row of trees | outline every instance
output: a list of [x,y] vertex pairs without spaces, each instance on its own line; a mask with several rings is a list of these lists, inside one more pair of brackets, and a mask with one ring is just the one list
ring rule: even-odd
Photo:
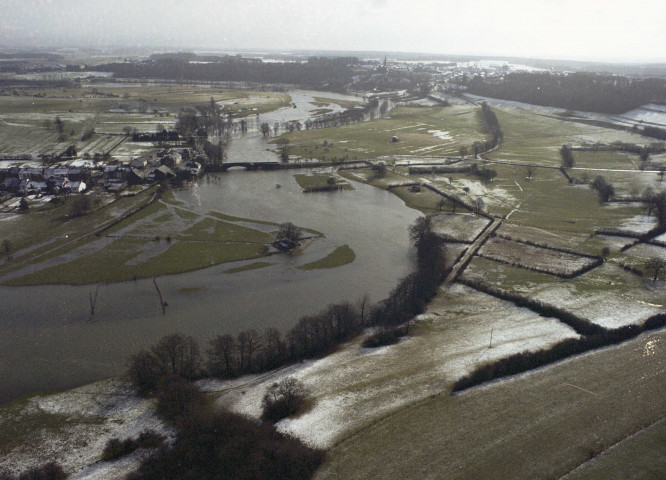
[[641,133],[642,135],[654,138],[661,140],[666,140],[666,129],[655,127],[650,126],[646,126],[642,128]]
[[[487,150],[494,148],[502,143],[504,136],[503,132],[500,126],[499,122],[495,113],[486,102],[482,102],[481,106],[482,108],[482,114],[488,128],[492,136],[492,139],[489,145],[486,144]],[[475,146],[475,156],[477,155],[479,146]]]
[[400,281],[387,298],[372,307],[366,295],[354,305],[348,302],[329,305],[319,313],[302,317],[284,336],[276,328],[268,328],[261,333],[254,329],[244,331],[235,336],[228,334],[219,335],[209,341],[204,355],[193,338],[178,334],[169,335],[161,339],[156,345],[133,356],[130,361],[129,374],[143,393],[155,392],[161,379],[167,376],[174,376],[190,380],[207,375],[229,378],[249,373],[255,373],[273,369],[282,365],[325,354],[341,343],[360,333],[365,327],[382,325],[392,327],[402,324],[423,311],[426,304],[434,295],[444,273],[444,258],[441,239],[433,233],[430,217],[421,217],[410,229],[411,238],[417,249],[418,269]]

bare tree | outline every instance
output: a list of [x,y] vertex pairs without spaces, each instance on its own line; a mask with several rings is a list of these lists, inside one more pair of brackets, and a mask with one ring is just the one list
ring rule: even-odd
[[238,345],[239,362],[241,371],[246,372],[253,372],[253,361],[257,352],[261,347],[261,338],[258,332],[251,328],[250,330],[244,331],[239,334],[237,339]]
[[532,177],[536,169],[536,167],[534,164],[530,164],[526,166],[526,168],[527,178],[531,180]]
[[276,142],[279,147],[280,153],[280,158],[283,163],[287,163],[289,159],[289,141],[287,138],[281,137],[282,138],[278,138]]
[[432,220],[430,216],[424,216],[416,219],[416,220],[409,228],[410,239],[414,245],[418,248],[429,234],[432,232]]
[[658,278],[660,273],[666,266],[666,262],[660,258],[656,257],[650,259],[646,264],[646,269],[653,272],[653,283],[655,283]]
[[562,161],[562,167],[566,168],[570,168],[574,166],[574,159],[572,151],[570,145],[562,145],[560,150],[560,154]]
[[225,377],[231,377],[237,375],[237,346],[235,338],[228,334],[220,335],[209,341],[210,347],[207,351],[208,358],[207,367],[210,373]]
[[481,142],[477,141],[473,143],[474,158],[477,159],[478,157],[478,155],[481,149]]
[[387,166],[385,162],[378,162],[377,165],[377,175],[382,178],[386,176],[387,170]]
[[357,306],[359,318],[361,325],[366,325],[367,315],[368,317],[368,311],[370,303],[370,297],[366,292],[357,302]]
[[275,422],[294,414],[302,407],[306,399],[307,391],[303,383],[292,377],[288,377],[278,382],[272,384],[268,389],[262,401],[263,411],[262,418]]
[[473,209],[475,215],[479,215],[484,211],[485,207],[485,203],[482,198],[483,197],[478,197],[474,200]]

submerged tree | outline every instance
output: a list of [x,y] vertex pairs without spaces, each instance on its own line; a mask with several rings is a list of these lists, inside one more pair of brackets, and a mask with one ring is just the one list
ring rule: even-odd
[[293,223],[289,222],[285,222],[280,225],[277,235],[277,239],[281,240],[285,239],[290,241],[297,242],[302,238],[302,233]]
[[283,163],[287,163],[289,159],[289,141],[287,138],[281,137],[277,139],[276,143],[278,144],[280,153],[280,158]]

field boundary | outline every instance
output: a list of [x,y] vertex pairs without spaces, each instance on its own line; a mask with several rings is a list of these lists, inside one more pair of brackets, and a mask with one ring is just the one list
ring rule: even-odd
[[[555,268],[550,269],[543,267],[536,266],[525,263],[520,259],[517,261],[510,261],[495,255],[479,252],[479,256],[499,263],[522,268],[532,271],[543,273],[566,279],[570,279],[575,278],[603,264],[604,262],[603,257],[580,253],[566,249],[539,244],[535,242],[514,239],[507,235],[496,234],[495,237],[499,239],[536,249],[541,249],[555,252],[590,260],[591,262],[576,269],[570,273],[563,273],[555,270]],[[532,255],[524,255],[529,259]],[[566,262],[563,258],[561,264]]]
[[513,303],[517,306],[527,308],[542,316],[555,318],[570,327],[580,335],[593,335],[603,333],[606,329],[593,323],[586,319],[556,306],[495,287],[490,286],[482,282],[468,279],[458,279],[457,282],[478,291]]
[[594,334],[582,336],[576,339],[569,339],[563,340],[547,348],[534,351],[528,351],[514,354],[483,365],[456,381],[451,392],[456,393],[498,379],[512,376],[523,373],[573,357],[580,354],[606,347],[620,344],[633,339],[648,331],[663,329],[666,325],[666,314],[660,313],[647,318],[642,324],[625,326],[614,329],[601,328],[600,332]]

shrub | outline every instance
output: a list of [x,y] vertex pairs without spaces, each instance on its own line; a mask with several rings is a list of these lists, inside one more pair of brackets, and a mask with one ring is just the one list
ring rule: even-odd
[[117,459],[129,454],[140,448],[157,448],[163,445],[165,440],[165,437],[150,430],[147,430],[143,432],[135,439],[130,438],[122,441],[117,438],[113,438],[108,441],[102,454],[102,461],[109,461]]
[[67,478],[67,476],[60,465],[56,462],[52,461],[40,467],[33,468],[21,474],[17,477],[6,473],[0,472],[0,480],[63,480]]
[[230,479],[239,480],[288,479],[303,480],[311,478],[317,468],[322,462],[325,455],[323,451],[310,448],[298,440],[278,432],[273,425],[258,422],[240,415],[228,412],[223,412],[198,418],[181,431],[171,447],[164,447],[152,457],[144,461],[136,472],[127,477],[130,480]]
[[407,332],[407,328],[393,327],[382,325],[378,329],[374,334],[368,337],[363,341],[362,346],[366,348],[377,348],[383,346],[391,345],[397,343],[401,337],[405,336]]
[[156,410],[159,415],[166,420],[178,426],[189,421],[201,411],[205,410],[208,405],[207,401],[203,393],[194,385],[181,377],[173,376],[166,376],[161,379],[157,396],[158,401]]
[[270,421],[274,423],[282,419],[290,416],[296,413],[305,403],[307,392],[304,384],[291,376],[281,381],[271,384],[263,398],[262,405],[263,408],[262,419]]
[[94,200],[91,196],[87,195],[80,195],[75,198],[70,207],[70,215],[73,217],[85,215],[91,212],[93,208],[94,204]]

